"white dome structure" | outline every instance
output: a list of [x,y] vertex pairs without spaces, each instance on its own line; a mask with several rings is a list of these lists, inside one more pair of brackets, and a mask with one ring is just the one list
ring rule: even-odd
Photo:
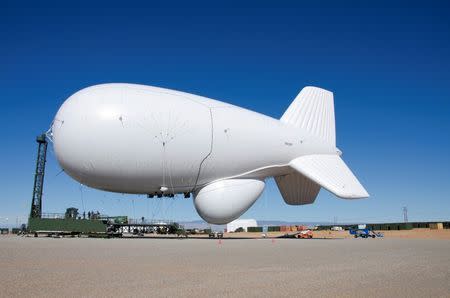
[[241,227],[243,228],[245,232],[247,232],[247,228],[250,227],[256,227],[257,225],[257,223],[255,219],[237,219],[233,221],[229,223],[228,223],[226,228],[227,230],[227,232],[233,232],[237,229]]

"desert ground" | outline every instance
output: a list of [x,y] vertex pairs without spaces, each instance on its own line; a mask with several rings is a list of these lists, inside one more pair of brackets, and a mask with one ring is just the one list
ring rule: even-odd
[[[425,228],[420,229],[404,230],[377,231],[383,233],[385,238],[391,238],[414,239],[443,239],[450,240],[450,229],[433,230]],[[335,231],[324,230],[320,231],[314,231],[314,238],[325,239],[343,239],[354,238],[354,236],[350,235],[348,231]],[[224,238],[261,238],[263,233],[226,233]],[[267,237],[279,237],[287,233],[285,232],[268,232],[270,233],[265,233]],[[289,232],[291,234],[295,232]]]
[[0,236],[0,297],[59,297],[63,296],[102,297],[122,296],[145,297],[315,297],[450,297],[450,240],[438,239],[384,238],[376,239],[347,239],[341,238],[321,239],[242,239],[230,238],[221,240],[213,239],[139,238],[133,239],[47,238],[31,238],[11,236]]

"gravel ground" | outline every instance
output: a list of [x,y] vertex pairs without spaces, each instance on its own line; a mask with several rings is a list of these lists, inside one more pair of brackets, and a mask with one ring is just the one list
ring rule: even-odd
[[1,267],[0,272],[0,297],[98,296],[171,297],[176,296],[199,297],[220,297],[227,296],[258,297],[264,296],[279,297],[343,296],[388,297],[450,297],[450,240],[396,239],[314,239],[308,240],[286,239],[226,239],[221,241],[206,239],[79,239],[28,238],[5,236],[0,238]]

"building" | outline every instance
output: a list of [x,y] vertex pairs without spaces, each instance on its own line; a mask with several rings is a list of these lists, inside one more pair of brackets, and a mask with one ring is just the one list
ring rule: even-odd
[[237,219],[227,224],[226,229],[227,232],[233,232],[237,229],[241,227],[247,232],[247,228],[250,227],[256,227],[257,225],[257,223],[255,219]]

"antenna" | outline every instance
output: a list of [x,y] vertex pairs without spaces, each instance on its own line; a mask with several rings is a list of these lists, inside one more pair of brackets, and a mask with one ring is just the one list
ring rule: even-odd
[[408,211],[406,206],[402,208],[403,212],[403,218],[405,223],[409,222],[408,221]]

